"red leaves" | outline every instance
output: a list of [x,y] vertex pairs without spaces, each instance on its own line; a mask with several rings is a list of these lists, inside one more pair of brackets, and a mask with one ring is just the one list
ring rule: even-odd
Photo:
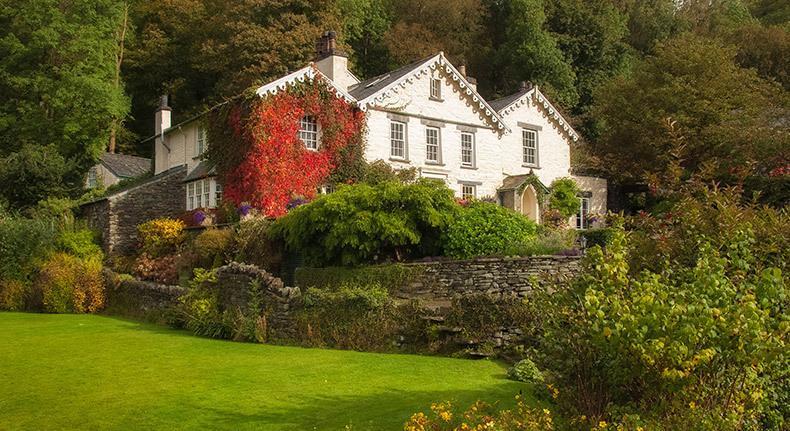
[[[238,138],[251,140],[247,155],[236,168],[225,173],[225,198],[238,205],[246,201],[267,216],[278,217],[285,214],[287,203],[293,198],[299,196],[313,199],[319,186],[324,183],[335,168],[348,161],[342,160],[341,151],[349,145],[361,145],[361,133],[363,129],[364,114],[332,94],[318,81],[281,92],[262,101],[251,111],[249,120],[244,122],[235,109],[227,119]],[[315,116],[319,124],[320,142],[318,151],[308,150],[298,136],[300,121],[305,114]]]

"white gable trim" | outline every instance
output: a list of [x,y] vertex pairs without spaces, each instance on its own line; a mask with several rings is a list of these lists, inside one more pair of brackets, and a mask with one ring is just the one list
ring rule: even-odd
[[522,96],[500,110],[499,113],[504,117],[526,103],[531,99],[536,99],[536,104],[543,107],[550,119],[553,119],[561,130],[566,134],[568,138],[575,142],[579,141],[579,135],[568,122],[551,103],[536,85],[534,88],[526,93]]
[[357,103],[356,99],[345,91],[338,87],[311,62],[308,66],[291,73],[283,77],[259,87],[255,93],[260,97],[264,97],[269,95],[273,95],[288,88],[298,83],[303,83],[309,80],[316,79],[320,79],[335,96],[343,99],[350,104]]
[[410,72],[357,103],[362,111],[366,111],[375,105],[382,102],[389,96],[424,76],[429,75],[431,71],[444,69],[454,83],[471,104],[473,109],[477,109],[485,121],[489,122],[495,130],[501,133],[510,131],[496,110],[491,107],[468,82],[464,76],[448,61],[442,52],[417,66]]

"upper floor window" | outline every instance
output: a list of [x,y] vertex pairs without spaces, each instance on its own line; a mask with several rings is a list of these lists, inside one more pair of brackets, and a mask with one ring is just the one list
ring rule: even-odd
[[391,121],[391,157],[402,159],[406,159],[406,124],[398,121]]
[[306,148],[312,150],[318,150],[318,125],[315,116],[304,116],[300,121],[299,137],[303,142]]
[[523,153],[523,164],[531,166],[538,166],[538,142],[537,131],[525,129],[522,131]]
[[220,206],[222,202],[223,196],[223,188],[220,182],[216,181],[215,182],[215,198],[216,206]]
[[467,184],[462,184],[461,187],[461,195],[462,199],[466,199],[467,200],[476,198],[476,187],[475,185]]
[[428,162],[439,163],[441,162],[441,157],[440,140],[439,129],[434,127],[427,127],[426,130],[426,159]]
[[87,187],[90,188],[95,188],[98,186],[98,182],[96,168],[94,167],[90,169],[89,169],[87,177]]
[[195,151],[196,157],[202,155],[206,149],[208,144],[207,131],[204,126],[198,126],[197,133]]
[[431,78],[430,83],[430,99],[441,100],[441,91],[442,83],[441,79],[437,78]]
[[474,134],[470,133],[463,132],[461,135],[461,165],[464,167],[474,167],[475,161],[475,155]]
[[576,229],[587,229],[589,226],[588,220],[590,204],[589,198],[585,197],[580,197],[580,207],[576,217]]

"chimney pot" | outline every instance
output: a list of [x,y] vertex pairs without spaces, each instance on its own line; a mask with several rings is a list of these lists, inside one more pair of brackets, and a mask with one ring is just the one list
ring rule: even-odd
[[526,90],[532,87],[532,84],[528,81],[521,81],[520,85],[520,89],[522,90]]
[[466,66],[464,65],[460,65],[458,68],[459,73],[464,77],[466,77],[467,73],[466,70]]
[[168,95],[162,95],[160,97],[158,110],[169,110],[171,109],[168,104],[169,100]]

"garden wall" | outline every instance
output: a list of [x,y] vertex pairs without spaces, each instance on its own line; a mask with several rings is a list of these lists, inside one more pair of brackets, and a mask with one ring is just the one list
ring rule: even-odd
[[167,323],[172,309],[177,303],[180,296],[186,293],[187,289],[179,286],[171,286],[133,279],[129,276],[123,276],[115,273],[106,268],[103,272],[106,289],[106,313],[161,323]]
[[134,251],[137,243],[137,225],[152,219],[162,217],[177,217],[185,211],[185,193],[183,181],[186,173],[186,166],[181,166],[164,172],[138,185],[81,206],[82,216],[87,220],[89,225],[101,233],[103,250],[109,254],[128,254]]
[[431,304],[439,305],[450,302],[454,297],[470,295],[483,294],[496,298],[513,297],[525,297],[535,285],[548,285],[570,280],[581,272],[580,256],[533,256],[524,257],[481,258],[466,260],[454,260],[373,266],[354,269],[340,268],[297,268],[295,276],[295,284],[301,288],[338,286],[344,282],[369,283],[377,283],[388,289],[395,298],[406,299],[418,299]]

